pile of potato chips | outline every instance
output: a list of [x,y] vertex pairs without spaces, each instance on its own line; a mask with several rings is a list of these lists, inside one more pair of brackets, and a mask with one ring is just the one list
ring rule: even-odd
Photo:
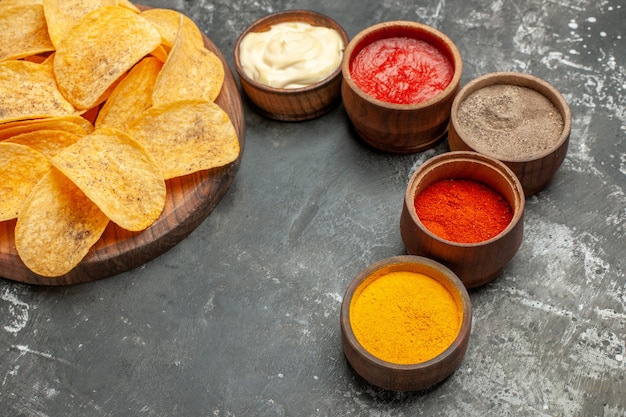
[[160,216],[166,201],[166,180],[229,164],[238,158],[240,149],[236,131],[228,115],[214,102],[221,90],[225,75],[222,61],[204,46],[203,35],[189,18],[173,10],[161,9],[141,10],[126,0],[0,0],[0,179],[0,222],[15,219],[15,245],[20,258],[31,271],[45,277],[61,276],[72,270],[100,238],[109,222],[131,231],[145,230]]

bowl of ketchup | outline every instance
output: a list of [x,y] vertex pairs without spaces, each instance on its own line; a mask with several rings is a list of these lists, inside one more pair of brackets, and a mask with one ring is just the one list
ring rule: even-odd
[[456,45],[443,33],[424,24],[408,21],[390,21],[377,24],[363,30],[351,40],[345,50],[341,68],[343,76],[341,94],[347,114],[356,132],[366,143],[379,150],[392,153],[406,154],[422,151],[436,145],[443,137],[447,131],[453,100],[459,88],[462,71],[462,60]]

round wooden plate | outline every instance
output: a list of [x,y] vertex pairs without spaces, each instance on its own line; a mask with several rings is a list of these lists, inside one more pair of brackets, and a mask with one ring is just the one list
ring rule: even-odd
[[15,220],[0,222],[0,277],[31,284],[52,285],[63,285],[87,282],[112,276],[144,264],[165,252],[177,244],[196,228],[210,213],[227,191],[238,169],[244,149],[245,123],[240,95],[235,80],[223,55],[212,41],[205,36],[204,41],[207,48],[215,53],[223,61],[225,72],[225,80],[220,94],[216,101],[228,114],[238,134],[241,152],[237,160],[226,166],[173,179],[167,181],[167,196],[165,206],[160,218],[147,229],[138,233],[130,232],[110,223],[100,240],[93,246],[85,258],[70,272],[62,276],[51,278],[40,276],[29,270],[21,260],[15,248],[14,237]]

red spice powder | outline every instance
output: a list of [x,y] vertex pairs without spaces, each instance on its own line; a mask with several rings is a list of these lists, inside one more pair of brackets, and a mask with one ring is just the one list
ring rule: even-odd
[[398,104],[411,104],[423,102],[435,96],[444,90],[450,83],[454,74],[453,65],[445,55],[431,43],[421,40],[405,37],[393,37],[375,41],[367,45],[356,55],[351,63],[350,72],[355,84],[369,95],[382,101]]
[[436,182],[430,185],[417,195],[414,202],[416,213],[423,225],[431,232],[444,239],[460,243],[475,243],[487,240],[495,236],[504,230],[512,220],[513,214],[512,208],[502,195],[483,183],[468,179],[449,179]]

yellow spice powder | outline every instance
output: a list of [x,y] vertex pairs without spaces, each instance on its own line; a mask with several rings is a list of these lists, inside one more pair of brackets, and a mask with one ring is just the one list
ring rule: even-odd
[[463,314],[450,292],[438,281],[424,274],[406,271],[398,271],[365,280],[356,290],[350,306],[350,320],[353,331],[358,342],[369,352],[380,359],[394,364],[414,364],[424,362],[433,358],[445,351],[454,341],[460,329]]

